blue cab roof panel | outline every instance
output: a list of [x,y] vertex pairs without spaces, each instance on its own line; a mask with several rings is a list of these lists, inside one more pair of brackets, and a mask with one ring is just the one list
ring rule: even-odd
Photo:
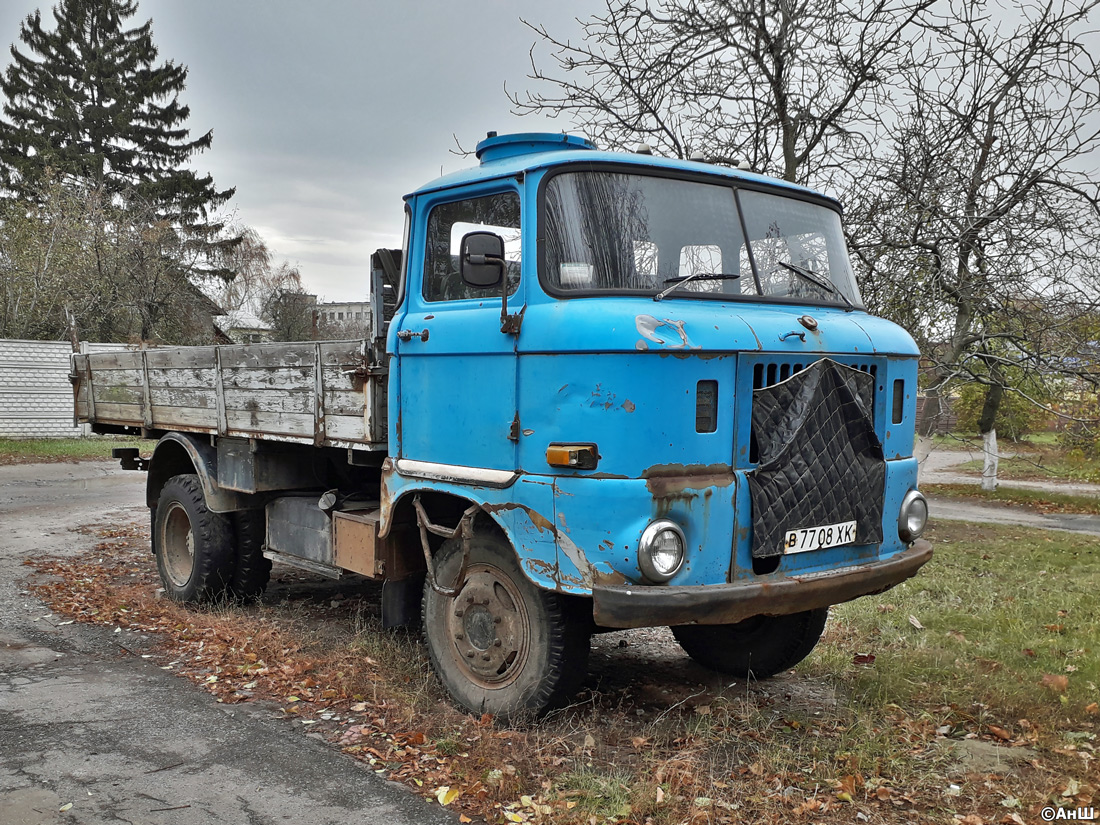
[[569,163],[616,163],[647,168],[717,176],[735,180],[756,181],[798,192],[823,196],[818,192],[772,177],[700,161],[683,160],[636,153],[600,151],[587,138],[561,133],[519,133],[499,136],[491,133],[489,137],[478,143],[474,153],[480,159],[480,165],[445,175],[425,184],[406,197],[503,177]]

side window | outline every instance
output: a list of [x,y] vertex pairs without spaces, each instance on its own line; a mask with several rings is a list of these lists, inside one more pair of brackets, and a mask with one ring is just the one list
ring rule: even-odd
[[481,290],[465,285],[459,273],[459,248],[463,235],[475,231],[490,231],[504,238],[509,294],[514,293],[519,284],[520,266],[520,199],[516,192],[507,192],[439,205],[433,208],[428,218],[426,255],[423,294],[426,301],[432,302],[481,297],[500,293],[495,290]]

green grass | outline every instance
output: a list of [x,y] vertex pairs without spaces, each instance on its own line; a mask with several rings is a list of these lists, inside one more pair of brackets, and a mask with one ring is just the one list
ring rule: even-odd
[[[1050,480],[1100,482],[1100,463],[1095,459],[1058,451],[1044,451],[1038,454],[1021,457],[1003,458],[999,460],[998,477],[1011,480]],[[959,471],[980,474],[983,468],[982,459],[975,459],[958,466]]]
[[969,500],[979,502],[999,503],[1023,506],[1039,512],[1050,513],[1054,512],[1086,514],[1100,514],[1100,499],[1090,495],[1077,495],[1041,490],[1001,487],[994,491],[985,491],[975,484],[921,484],[921,491],[929,495]]
[[[1058,433],[1050,432],[1028,434],[1017,441],[1002,437],[998,439],[1002,449],[1007,449],[1015,451],[1048,451],[1061,452]],[[933,436],[933,443],[937,448],[950,449],[982,449],[983,439],[979,434],[954,432],[945,434],[937,434]]]
[[110,459],[112,449],[118,447],[137,447],[147,452],[151,451],[154,442],[131,436],[98,436],[85,438],[23,439],[0,438],[0,465],[30,463],[76,461]]
[[[859,600],[834,608],[830,644],[819,650],[808,667],[822,676],[849,682],[852,699],[879,714],[895,704],[913,715],[928,714],[951,723],[967,721],[1016,729],[1020,719],[1071,730],[1090,723],[1100,694],[1100,658],[1097,647],[1100,636],[1100,614],[1095,605],[1100,578],[1100,539],[1032,529],[950,523],[930,530],[937,556],[915,578],[882,595]],[[876,656],[872,667],[852,667],[850,656],[865,652]],[[915,628],[911,616],[924,627]]]

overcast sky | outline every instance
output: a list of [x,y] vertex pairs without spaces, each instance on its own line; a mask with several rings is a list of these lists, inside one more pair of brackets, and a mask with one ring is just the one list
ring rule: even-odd
[[[278,257],[299,265],[306,287],[326,300],[364,300],[370,253],[378,247],[399,246],[403,220],[401,197],[427,181],[476,162],[453,155],[455,133],[468,150],[489,131],[568,131],[570,123],[512,115],[503,89],[526,89],[530,48],[536,37],[519,20],[546,24],[552,33],[572,36],[580,30],[573,18],[587,17],[603,8],[602,0],[480,0],[476,3],[430,0],[397,2],[314,0],[141,0],[129,27],[151,18],[160,57],[186,65],[190,71],[182,101],[191,107],[192,136],[214,129],[213,146],[192,165],[213,175],[218,187],[238,187],[233,201],[240,219],[258,230]],[[53,29],[52,0],[0,0],[0,44],[17,43],[20,21],[37,8]],[[6,48],[0,58],[5,67],[10,61]]]

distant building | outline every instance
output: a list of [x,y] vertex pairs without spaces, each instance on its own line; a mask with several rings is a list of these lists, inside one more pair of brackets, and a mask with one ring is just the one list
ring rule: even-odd
[[371,306],[369,302],[323,302],[314,304],[313,311],[314,327],[320,337],[367,337],[371,323]]
[[272,329],[270,325],[246,310],[234,313],[215,317],[215,323],[218,330],[230,341],[237,344],[251,344],[272,341]]

